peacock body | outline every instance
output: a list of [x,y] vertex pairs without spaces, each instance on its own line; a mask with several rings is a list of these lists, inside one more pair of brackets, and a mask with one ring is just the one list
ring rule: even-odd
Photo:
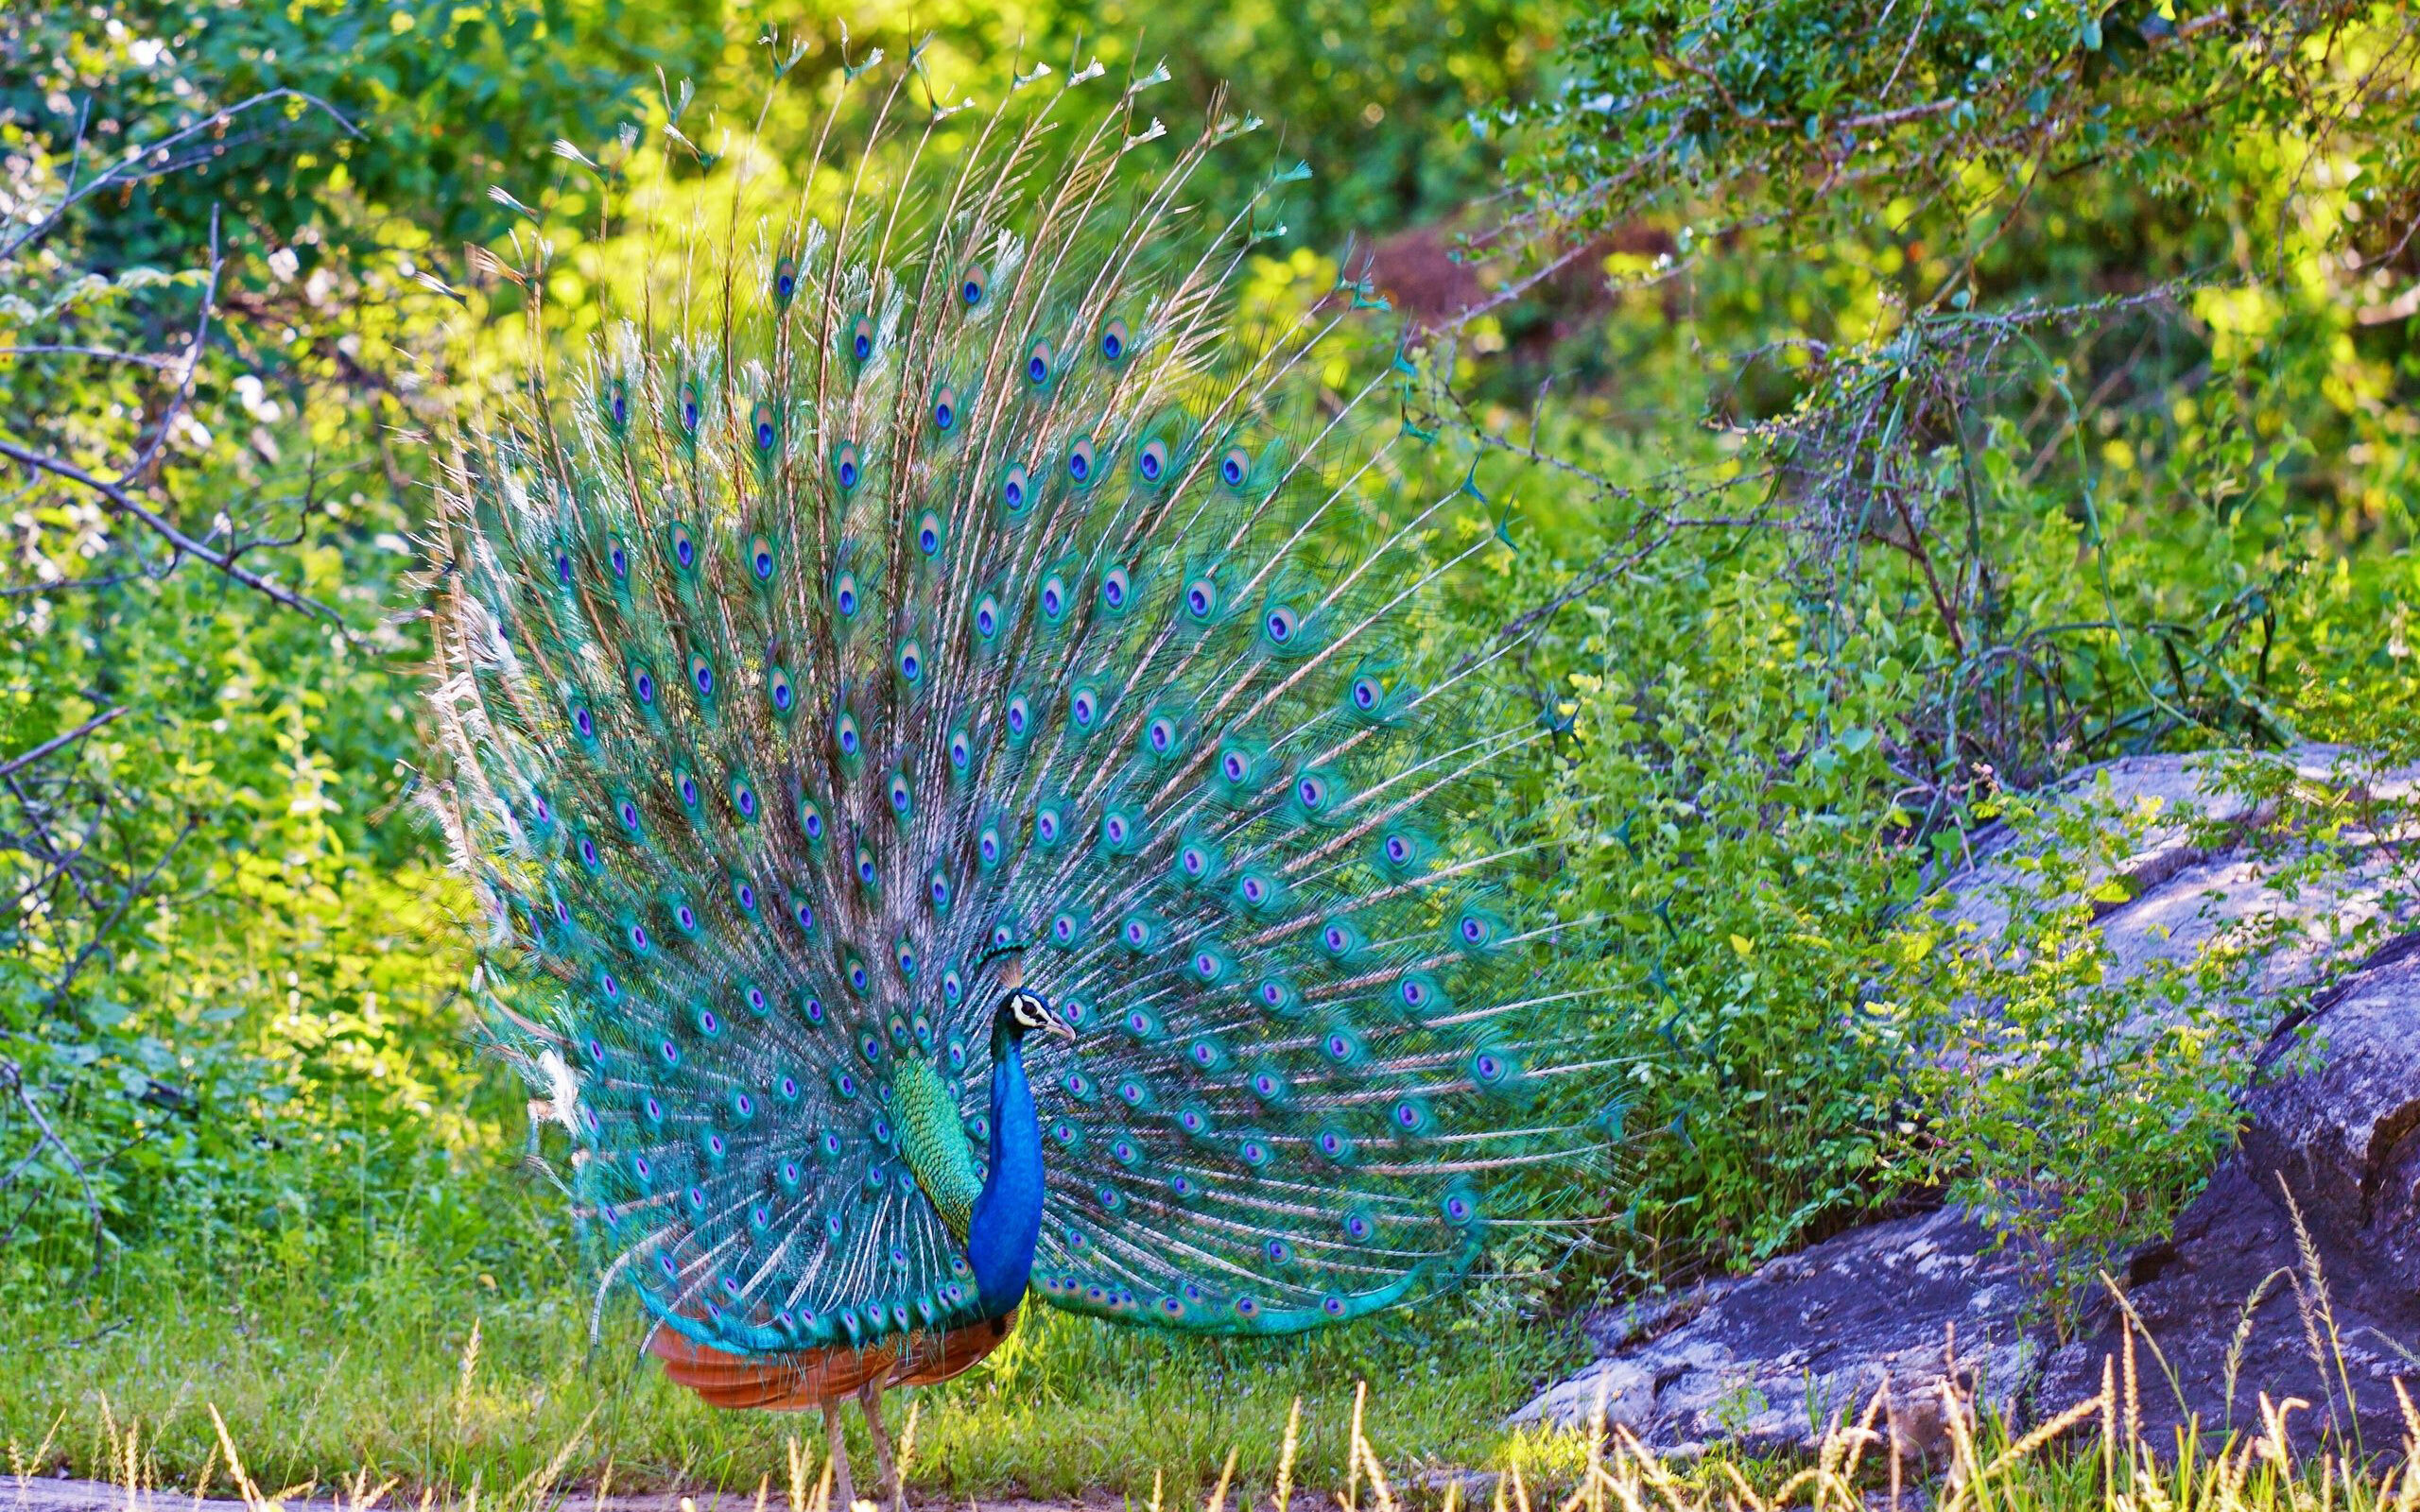
[[[571,1138],[573,1205],[606,1280],[636,1293],[675,1375],[725,1405],[808,1406],[961,1370],[995,1344],[1024,1298],[1116,1322],[1218,1335],[1301,1332],[1434,1294],[1481,1253],[1490,1172],[1570,1146],[1535,1097],[1559,1065],[1537,1017],[1553,995],[1490,885],[1518,844],[1455,813],[1466,786],[1543,737],[1533,719],[1493,715],[1485,649],[1447,664],[1416,654],[1417,616],[1448,570],[1490,543],[1447,530],[1468,496],[1398,497],[1397,369],[1337,386],[1339,342],[1382,303],[1358,285],[1270,324],[1238,316],[1238,289],[1277,186],[1220,217],[1188,201],[1190,178],[1252,124],[1222,120],[1179,146],[1095,65],[1064,82],[1027,75],[992,113],[910,112],[903,78],[871,102],[853,155],[827,115],[808,192],[755,189],[746,153],[697,213],[658,218],[648,291],[575,362],[533,364],[527,396],[458,436],[443,470],[435,713],[447,770],[434,799],[493,924],[484,982]],[[511,268],[534,312],[546,267]]]

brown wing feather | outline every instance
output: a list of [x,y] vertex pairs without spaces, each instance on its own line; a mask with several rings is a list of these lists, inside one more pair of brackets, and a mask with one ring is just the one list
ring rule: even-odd
[[997,1349],[1013,1328],[1015,1313],[1004,1317],[980,1321],[939,1332],[917,1332],[906,1339],[863,1349],[833,1347],[768,1357],[745,1357],[695,1342],[666,1329],[658,1329],[648,1343],[648,1350],[663,1361],[667,1378],[697,1392],[709,1405],[732,1409],[806,1412],[847,1400],[872,1380],[889,1386],[938,1384],[963,1373]]
[[865,1349],[834,1347],[769,1357],[743,1357],[691,1341],[667,1330],[659,1330],[649,1341],[648,1349],[664,1362],[668,1378],[695,1391],[712,1406],[804,1412],[848,1399],[869,1381],[887,1381],[897,1360],[898,1346],[887,1344]]
[[955,1378],[984,1359],[1003,1343],[1013,1329],[1016,1314],[1013,1310],[1005,1316],[964,1325],[937,1334],[922,1333],[910,1337],[908,1351],[892,1373],[890,1385],[931,1385]]

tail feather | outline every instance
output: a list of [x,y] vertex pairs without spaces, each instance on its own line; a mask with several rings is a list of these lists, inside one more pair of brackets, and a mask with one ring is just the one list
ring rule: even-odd
[[[1035,1054],[1049,1174],[1037,1295],[1077,1312],[1206,1332],[1284,1332],[1356,1315],[1451,1283],[1480,1249],[1484,1176],[1582,1143],[1532,1106],[1557,1066],[1545,937],[1504,919],[1488,883],[1533,843],[1464,801],[1534,755],[1544,732],[1493,688],[1502,644],[1427,677],[1426,608],[1495,539],[1459,520],[1469,490],[1395,496],[1426,464],[1387,423],[1399,362],[1352,379],[1362,291],[1351,284],[1289,315],[1247,314],[1245,286],[1282,169],[1223,220],[1188,202],[1201,165],[1245,134],[1224,117],[1178,145],[1136,104],[1150,77],[1115,91],[1084,70],[1066,87],[1030,77],[995,111],[908,121],[904,72],[861,107],[862,69],[837,91],[795,189],[752,141],[692,189],[649,188],[648,279],[560,385],[539,360],[523,404],[461,436],[445,466],[435,720],[452,768],[431,800],[491,910],[499,1021],[529,1024],[568,1068],[581,1221],[659,1320],[668,1369],[720,1400],[799,1403],[903,1340],[900,1369],[963,1368],[974,1295],[963,1257],[905,1165],[890,1091],[899,1066],[929,1063],[981,1146],[988,953],[1011,943],[1082,1042]],[[520,272],[540,334],[545,252]]]

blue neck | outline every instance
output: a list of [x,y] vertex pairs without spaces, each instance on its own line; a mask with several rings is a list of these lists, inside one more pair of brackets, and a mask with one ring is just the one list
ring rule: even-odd
[[1024,1064],[1021,1037],[1002,1029],[994,1035],[994,1067],[991,1085],[988,1176],[975,1202],[968,1231],[967,1253],[985,1316],[1002,1316],[1016,1306],[1026,1292],[1037,1245],[1045,1189],[1038,1111]]

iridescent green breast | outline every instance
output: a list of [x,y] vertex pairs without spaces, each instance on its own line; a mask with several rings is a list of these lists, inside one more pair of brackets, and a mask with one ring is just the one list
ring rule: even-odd
[[902,1150],[921,1187],[940,1213],[952,1235],[962,1246],[967,1240],[974,1204],[981,1186],[974,1153],[959,1113],[955,1095],[935,1068],[927,1060],[910,1059],[903,1063],[895,1077],[893,1109],[899,1122]]

